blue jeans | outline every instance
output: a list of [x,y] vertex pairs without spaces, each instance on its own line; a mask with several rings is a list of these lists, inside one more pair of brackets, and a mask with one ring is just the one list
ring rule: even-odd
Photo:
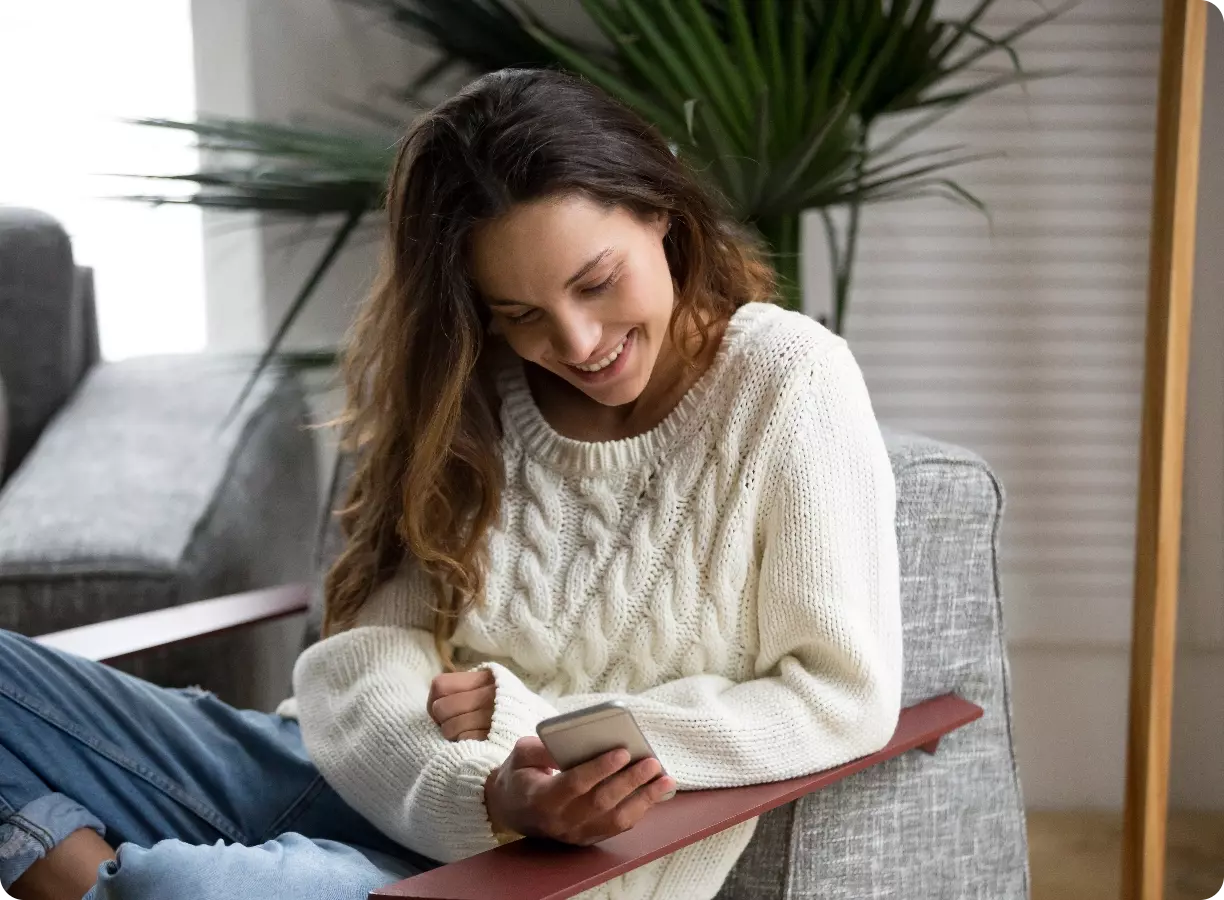
[[288,898],[295,900],[364,900],[369,890],[439,865],[389,840],[338,797],[308,760],[296,722],[275,715],[233,709],[205,691],[161,688],[110,668],[40,646],[22,637],[0,630],[0,885],[7,889],[36,861],[75,830],[92,828],[117,850],[117,861],[101,865],[97,883],[84,900]]

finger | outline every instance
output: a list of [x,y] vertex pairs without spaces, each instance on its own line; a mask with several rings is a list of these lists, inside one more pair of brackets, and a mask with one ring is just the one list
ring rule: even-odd
[[575,797],[587,794],[598,784],[616,773],[629,763],[630,755],[627,750],[619,747],[563,772],[564,786]]
[[436,696],[445,696],[486,687],[494,684],[494,677],[491,671],[484,669],[465,672],[444,673],[435,677],[432,683],[432,687],[436,692]]
[[615,835],[632,828],[648,813],[653,806],[660,802],[662,797],[675,788],[675,781],[666,775],[653,780],[635,790],[617,806],[603,824],[611,831],[607,836]]
[[640,788],[660,774],[662,770],[661,764],[655,758],[645,758],[622,770],[599,784],[589,792],[587,796],[592,814],[597,815],[606,815],[613,812]]
[[674,778],[664,775],[648,783],[645,790],[649,791],[654,803],[665,802],[673,798],[678,790],[678,786]]
[[484,688],[443,696],[434,700],[430,708],[430,716],[440,723],[448,719],[478,710],[485,710],[485,715],[491,717],[494,706],[496,691],[494,685]]
[[578,802],[574,813],[584,820],[578,831],[582,838],[581,843],[587,845],[607,839],[630,829],[674,786],[674,779],[661,775],[661,766],[653,759],[641,760],[604,782]]
[[486,711],[477,710],[444,720],[440,725],[443,736],[450,740],[459,740],[459,735],[469,731],[487,731],[490,727],[490,720]]
[[456,741],[469,740],[475,740],[480,741],[487,740],[489,731],[485,730],[473,730],[459,734],[455,739]]
[[521,738],[517,741],[507,761],[508,768],[535,768],[556,770],[560,768],[540,739],[532,734]]

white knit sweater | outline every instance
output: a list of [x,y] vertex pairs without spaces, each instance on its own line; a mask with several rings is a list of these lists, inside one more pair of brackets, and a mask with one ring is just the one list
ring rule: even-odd
[[[294,684],[304,742],[317,767],[340,795],[391,838],[432,858],[450,862],[497,846],[482,799],[485,778],[542,718],[617,697],[628,704],[680,790],[753,784],[812,773],[873,752],[890,740],[899,712],[902,664],[894,481],[860,370],[843,340],[808,318],[767,304],[749,304],[735,313],[711,366],[662,423],[641,437],[596,443],[568,440],[549,427],[533,400],[519,363],[500,373],[506,483],[500,525],[490,535],[491,563],[485,603],[461,623],[454,640],[458,662],[493,670],[497,686],[492,728],[485,741],[447,742],[424,708],[431,680],[442,668],[431,639],[427,585],[410,565],[366,601],[357,627],[314,645],[296,663]],[[755,830],[752,819],[581,894],[583,898],[702,900],[713,897]]]

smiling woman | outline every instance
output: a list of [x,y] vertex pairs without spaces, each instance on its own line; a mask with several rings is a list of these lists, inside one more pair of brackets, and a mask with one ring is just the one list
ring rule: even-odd
[[0,204],[40,208],[64,224],[71,237],[77,263],[94,268],[102,354],[111,359],[150,353],[196,351],[205,345],[201,213],[193,208],[156,209],[104,199],[132,191],[123,181],[102,176],[111,173],[192,171],[199,166],[196,151],[177,136],[128,126],[119,120],[139,116],[194,117],[195,107],[190,0],[127,0],[119,4],[79,0],[42,0],[36,3],[0,3],[0,71],[6,139],[0,143]]
[[[325,639],[303,653],[293,685],[305,745],[329,784],[387,834],[431,858],[451,862],[519,833],[586,845],[626,831],[674,791],[783,780],[870,753],[888,741],[898,718],[901,658],[894,485],[891,468],[860,373],[844,341],[813,320],[770,304],[774,286],[757,244],[742,233],[656,131],[595,87],[557,72],[507,70],[479,79],[415,124],[400,146],[389,187],[384,269],[349,341],[347,426],[357,465],[341,520],[349,542],[326,579]],[[628,705],[667,769],[606,754],[558,774],[534,729],[542,719],[614,699]],[[709,900],[753,834],[755,819],[709,837],[581,896]],[[487,733],[482,740],[437,741],[442,734]]]

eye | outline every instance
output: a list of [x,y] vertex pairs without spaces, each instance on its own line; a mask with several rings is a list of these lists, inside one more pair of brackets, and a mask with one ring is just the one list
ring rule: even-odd
[[505,314],[508,320],[516,324],[524,324],[534,320],[538,315],[540,311],[537,309],[530,309],[523,313],[516,315]]
[[596,295],[604,292],[614,285],[618,279],[621,271],[617,269],[606,279],[602,282],[596,285],[582,289],[581,293],[585,295]]

